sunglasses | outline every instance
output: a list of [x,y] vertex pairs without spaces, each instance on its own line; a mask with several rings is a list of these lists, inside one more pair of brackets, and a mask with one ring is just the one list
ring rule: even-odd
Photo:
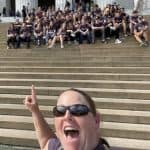
[[78,104],[74,104],[76,105],[66,106],[55,106],[53,109],[53,115],[56,117],[60,117],[64,116],[67,110],[68,110],[71,115],[76,116],[83,116],[89,114],[87,113],[91,111],[90,110],[86,105]]

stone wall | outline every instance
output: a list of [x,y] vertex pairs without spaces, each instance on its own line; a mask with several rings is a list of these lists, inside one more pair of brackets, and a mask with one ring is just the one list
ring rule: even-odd
[[0,12],[2,15],[3,7],[6,7],[6,0],[0,0]]
[[[106,4],[111,3],[115,2],[114,1],[118,3],[127,10],[132,11],[134,7],[134,0],[100,0],[102,1],[98,0],[94,0],[94,2],[95,2],[102,8],[106,6]],[[15,6],[16,6],[16,10],[17,10],[21,11],[22,7],[22,5],[27,5],[28,2],[30,4],[30,8],[37,8],[38,4],[38,0],[14,0]],[[10,0],[0,0],[0,13],[2,13],[3,7],[5,7],[6,5],[7,11],[8,13],[8,9],[9,10],[11,6],[10,5]],[[149,14],[150,10],[150,0],[144,0],[143,10],[144,12],[148,12]],[[57,10],[60,6],[61,9],[63,9],[65,4],[66,0],[55,0],[56,8]],[[67,0],[71,2],[75,0]]]

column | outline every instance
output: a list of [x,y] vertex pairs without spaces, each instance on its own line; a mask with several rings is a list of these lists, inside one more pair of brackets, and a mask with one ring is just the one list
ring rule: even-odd
[[143,10],[143,6],[144,2],[143,0],[134,0],[134,10],[138,10],[136,11],[141,12]]
[[148,15],[150,14],[150,0],[144,0],[143,9],[143,14]]
[[134,1],[135,0],[114,0],[118,3],[116,4],[120,4],[120,6],[125,8],[126,9],[133,9]]
[[95,3],[98,4],[101,9],[102,9],[108,4],[112,4],[113,0],[95,0]]
[[73,10],[74,2],[73,0],[68,0],[68,1],[70,4],[70,9]]
[[56,11],[59,7],[61,10],[65,10],[64,9],[66,3],[66,0],[56,0],[55,3],[56,6],[55,7]]
[[20,10],[19,11],[21,12],[23,5],[27,7],[29,7],[29,9],[36,8],[37,8],[38,4],[38,0],[16,0],[16,11]]
[[0,3],[0,12],[2,12],[3,8],[4,7],[8,6],[6,4],[6,0],[1,0]]

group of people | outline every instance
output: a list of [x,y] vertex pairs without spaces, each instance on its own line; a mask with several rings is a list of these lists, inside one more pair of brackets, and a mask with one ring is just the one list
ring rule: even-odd
[[[104,43],[115,35],[115,43],[119,45],[122,41],[120,39],[120,32],[125,36],[133,34],[135,38],[140,44],[140,46],[148,46],[148,22],[144,20],[143,16],[139,16],[137,10],[133,11],[132,15],[130,16],[125,13],[124,9],[115,3],[114,5],[108,4],[102,11],[96,4],[92,7],[90,12],[83,12],[80,6],[76,12],[71,12],[67,6],[64,11],[59,10],[55,11],[52,7],[47,10],[42,10],[39,6],[39,9],[28,14],[24,22],[22,23],[18,20],[9,27],[7,35],[8,36],[7,45],[9,48],[11,43],[16,49],[20,47],[21,42],[26,42],[28,48],[30,47],[31,39],[33,39],[34,43],[39,46],[42,44],[47,44],[48,49],[54,46],[55,42],[59,41],[62,49],[64,46],[64,40],[75,42],[82,44],[85,39],[89,43],[95,43],[96,39],[96,36],[100,35],[101,41]],[[100,123],[100,113],[96,109],[95,104],[91,97],[86,93],[78,89],[69,89],[62,92],[58,98],[57,102],[52,111],[54,117],[54,121],[55,131],[52,130],[44,118],[38,104],[36,93],[34,86],[32,86],[30,95],[26,96],[24,103],[28,110],[31,112],[36,133],[41,150],[109,150],[113,150],[107,141],[101,135],[99,127]]]
[[127,36],[133,34],[138,42],[140,43],[140,46],[148,46],[148,23],[143,17],[139,16],[137,11],[133,11],[132,15],[129,16],[121,6],[118,3],[108,4],[103,10],[96,4],[92,6],[90,11],[83,11],[81,4],[76,11],[71,11],[67,4],[63,12],[61,9],[55,10],[52,6],[47,9],[43,9],[40,7],[36,10],[34,9],[28,13],[26,17],[23,18],[23,22],[21,22],[17,19],[15,23],[12,23],[8,30],[7,35],[7,49],[11,48],[11,44],[15,48],[19,48],[21,43],[26,42],[27,44],[27,48],[29,48],[32,41],[35,45],[39,46],[42,44],[46,44],[48,48],[52,48],[58,40],[60,43],[60,47],[64,49],[64,41],[68,41],[68,43],[72,42],[82,44],[85,39],[89,43],[95,43],[96,39],[99,37],[103,43],[107,43],[111,37],[115,36],[115,44],[123,43],[120,38],[120,34],[126,37]]

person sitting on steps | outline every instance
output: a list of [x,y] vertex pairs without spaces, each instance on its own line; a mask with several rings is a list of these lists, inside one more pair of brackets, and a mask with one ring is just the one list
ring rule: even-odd
[[140,43],[140,47],[147,46],[149,45],[149,41],[148,37],[149,27],[148,22],[144,20],[146,19],[143,18],[143,16],[139,16],[138,19],[138,23],[135,25],[134,30],[134,36],[137,42]]

